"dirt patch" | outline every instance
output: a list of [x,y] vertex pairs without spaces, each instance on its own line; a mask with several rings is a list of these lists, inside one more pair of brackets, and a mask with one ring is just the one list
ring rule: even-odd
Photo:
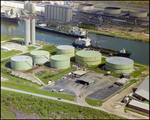
[[15,114],[17,120],[18,119],[40,119],[40,117],[39,116],[34,114],[35,115],[29,115],[27,114],[16,110],[11,107],[10,106],[10,110]]
[[8,81],[9,79],[7,77],[1,76],[1,81]]
[[144,33],[141,33],[136,36],[139,38],[144,38],[148,39],[149,37],[149,35]]

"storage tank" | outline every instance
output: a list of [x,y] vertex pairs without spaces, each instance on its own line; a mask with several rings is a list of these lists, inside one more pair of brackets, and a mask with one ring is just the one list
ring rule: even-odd
[[71,57],[75,56],[74,55],[75,50],[73,46],[67,45],[60,45],[58,46],[57,47],[57,54],[61,55],[65,55]]
[[93,4],[79,4],[78,8],[79,10],[80,11],[92,11],[94,8]]
[[88,51],[83,50],[76,52],[75,61],[80,64],[82,65],[86,65],[90,66],[93,65],[97,65],[101,63],[101,53],[100,53],[96,51]]
[[49,11],[47,11],[48,15],[48,19],[51,19],[51,6],[49,5],[47,10]]
[[147,17],[147,11],[134,10],[130,11],[129,17],[130,16],[131,17],[142,18]]
[[59,20],[60,18],[59,19],[60,15],[60,7],[58,5],[57,10],[57,18],[55,19]]
[[66,17],[66,7],[63,7],[63,14],[62,18],[63,16],[63,21],[65,21]]
[[48,18],[48,5],[45,5],[45,18]]
[[70,17],[70,21],[72,21],[72,8],[70,8],[69,11]]
[[51,59],[50,66],[54,68],[61,69],[66,69],[70,67],[70,57],[69,56],[61,55],[53,55],[55,56],[51,56]]
[[52,4],[50,8],[51,10],[51,19],[54,19],[54,6]]
[[118,7],[105,7],[104,12],[106,14],[119,15],[121,13],[121,9]]
[[32,14],[33,12],[33,15],[36,11],[36,4],[35,3],[31,3],[30,6],[30,10]]
[[27,2],[26,7],[29,12],[30,10],[30,2]]
[[105,66],[106,70],[108,70],[115,73],[131,73],[133,71],[133,67],[134,61],[131,59],[123,57],[110,57],[106,59]]
[[24,29],[25,39],[25,45],[29,45],[31,43],[30,40],[30,19],[25,19],[25,25],[24,23],[25,27],[24,25],[25,31]]
[[31,29],[31,33],[30,31],[31,35],[30,33],[31,38],[30,41],[31,39],[31,44],[33,44],[34,46],[35,42],[35,19],[33,15],[31,19],[31,25],[30,23]]
[[24,4],[24,10],[27,10],[27,3],[29,2],[25,1]]
[[32,60],[33,59],[29,56],[15,56],[11,58],[11,68],[15,70],[28,70],[32,68],[32,63],[33,65]]
[[58,7],[54,6],[54,18],[52,19],[56,20],[57,16],[57,8]]
[[33,61],[33,63],[39,64],[43,64],[50,61],[49,60],[50,55],[48,51],[40,50],[34,50],[30,52],[30,56],[32,57]]
[[60,7],[60,16],[59,20],[62,21],[63,21],[63,7]]
[[65,21],[69,22],[70,20],[70,11],[69,10],[71,9],[67,8],[66,9],[66,17]]

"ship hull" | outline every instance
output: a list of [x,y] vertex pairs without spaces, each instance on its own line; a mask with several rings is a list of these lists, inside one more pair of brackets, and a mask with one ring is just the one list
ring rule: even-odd
[[9,18],[1,17],[1,21],[9,22],[18,23],[19,23],[19,19],[17,18]]
[[38,30],[40,30],[53,33],[64,35],[72,37],[78,38],[81,37],[79,38],[84,38],[84,36],[80,35],[78,35],[66,33],[61,32],[52,30],[50,29],[37,26],[34,27]]

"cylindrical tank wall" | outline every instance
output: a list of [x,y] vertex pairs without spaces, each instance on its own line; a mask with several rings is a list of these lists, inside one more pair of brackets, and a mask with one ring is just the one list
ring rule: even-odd
[[30,10],[32,14],[33,12],[33,15],[36,11],[36,4],[35,3],[31,3],[30,6]]
[[30,41],[30,19],[26,19],[25,22],[25,28],[24,26],[25,30],[24,29],[25,32],[25,45],[29,45]]
[[104,9],[104,13],[108,14],[117,15],[121,13],[121,9],[116,7],[107,7]]
[[27,10],[30,11],[30,3],[29,1],[26,5]]
[[94,8],[95,7],[91,4],[80,4],[78,7],[79,11],[90,11],[88,10],[92,11]]
[[61,6],[60,11],[60,19],[59,20],[63,21],[63,8]]
[[[18,57],[21,57],[19,56],[14,56],[16,57],[12,57],[11,60],[11,68],[15,70],[28,70],[32,68],[32,58],[29,56],[25,56],[29,58],[30,59],[26,60],[21,61],[23,60],[19,61]],[[13,58],[17,57],[16,58],[16,59]]]
[[71,22],[72,20],[72,9],[69,9],[70,19]]
[[57,18],[57,7],[55,5],[54,10],[54,18],[52,19],[56,20]]
[[130,11],[130,17],[142,18],[147,17],[147,12],[145,11],[138,11],[140,12],[136,11]]
[[49,58],[50,56],[49,52],[42,50],[34,50],[30,52],[30,55],[33,59],[33,63],[39,64],[43,64],[47,62],[49,62]]
[[54,8],[55,7],[51,6],[51,19],[54,19]]
[[27,10],[27,3],[29,2],[25,1],[24,4],[24,10]]
[[60,16],[60,7],[57,7],[57,20],[61,19],[59,18]]
[[53,67],[59,69],[66,69],[70,67],[70,57],[63,55],[55,55],[51,57],[51,62],[50,63],[51,67]]
[[69,10],[71,9],[66,9],[66,20],[64,21],[70,21],[70,15],[69,12],[70,14]]
[[31,18],[31,36],[30,34],[31,38],[31,44],[35,44],[35,18]]
[[48,6],[46,4],[45,9],[45,18],[48,18]]
[[63,21],[65,21],[66,17],[66,10],[67,9],[63,8]]
[[48,17],[46,18],[51,19],[51,6],[48,6],[47,13],[48,13]]

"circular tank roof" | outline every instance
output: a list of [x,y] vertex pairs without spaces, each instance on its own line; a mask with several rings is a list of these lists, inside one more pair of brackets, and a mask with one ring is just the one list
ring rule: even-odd
[[133,64],[135,62],[133,60],[128,58],[122,57],[110,57],[106,59],[107,62],[112,64],[121,65],[126,65]]
[[63,60],[70,59],[70,57],[65,55],[55,55],[50,57],[52,58],[50,59],[57,60],[61,60],[59,61]]
[[105,7],[105,9],[121,9],[118,7]]
[[96,51],[87,51],[81,50],[83,51],[79,51],[75,54],[82,57],[97,57],[101,56],[101,53],[100,53]]
[[14,61],[19,61],[20,62],[32,60],[32,57],[28,56],[15,56],[10,59]]
[[93,4],[80,4],[80,6],[93,6]]
[[30,52],[30,54],[35,55],[46,55],[50,53],[48,51],[40,50],[34,50]]
[[74,47],[69,45],[61,45],[57,46],[57,49],[66,50],[70,50],[74,49]]

